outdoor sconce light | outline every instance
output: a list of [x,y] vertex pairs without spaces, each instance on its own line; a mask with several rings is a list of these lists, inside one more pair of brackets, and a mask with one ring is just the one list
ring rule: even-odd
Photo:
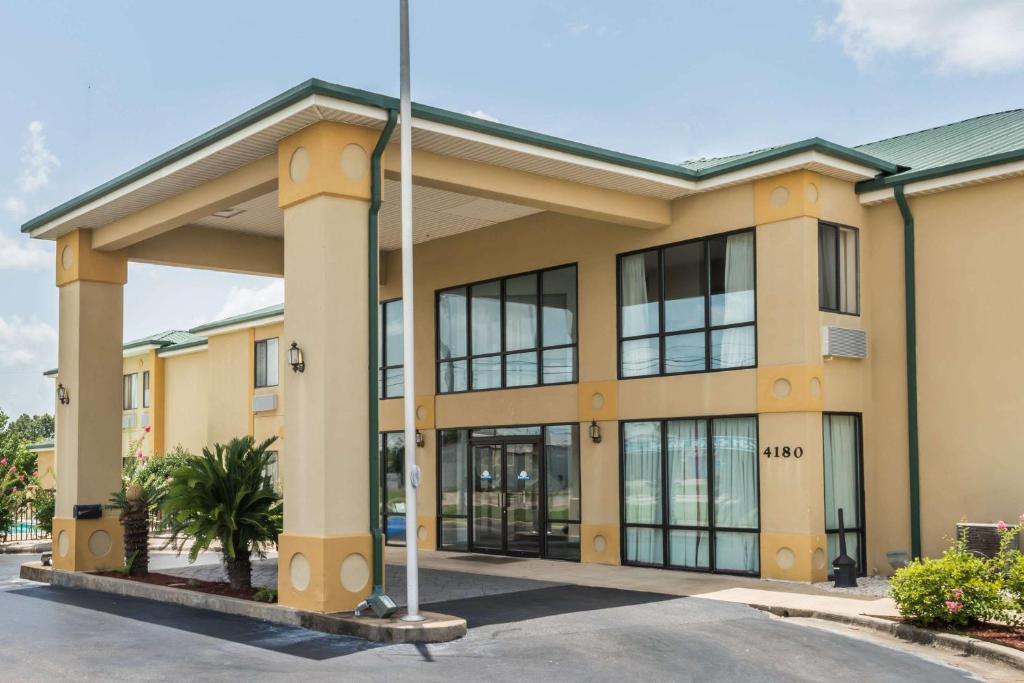
[[61,383],[59,383],[56,390],[56,394],[59,402],[64,405],[68,405],[70,402],[70,397],[68,392],[65,386]]
[[415,435],[415,441],[416,447],[421,448],[425,447],[425,438],[423,434],[418,430],[416,430]]
[[593,443],[601,443],[602,437],[600,427],[596,422],[596,420],[592,420],[592,423],[589,428],[589,435]]
[[298,346],[296,342],[293,341],[288,351],[288,361],[294,372],[304,372],[305,366],[303,352]]

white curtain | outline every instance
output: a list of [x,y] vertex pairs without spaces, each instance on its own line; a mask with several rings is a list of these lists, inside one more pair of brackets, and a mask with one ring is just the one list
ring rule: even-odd
[[[727,237],[725,269],[725,300],[723,308],[722,319],[716,324],[731,324],[752,321],[754,317],[754,232],[744,232]],[[721,331],[721,344],[718,352],[719,362],[717,366],[724,368],[749,366],[753,364],[754,346],[754,329],[750,328],[733,328]]]
[[497,352],[501,350],[501,315],[500,288],[498,282],[474,286],[472,290],[471,305],[472,327],[472,347],[471,351],[473,355]]
[[439,340],[438,359],[444,359],[466,355],[466,308],[465,289],[451,292],[445,292],[440,295],[439,308]]
[[[713,421],[714,440],[713,445],[715,507],[715,525],[719,528],[723,527],[756,529],[758,522],[757,453],[757,426],[755,418],[721,418]],[[756,572],[758,567],[758,534],[727,532],[716,532],[716,569]]]
[[658,303],[649,301],[646,277],[645,254],[635,254],[622,258],[621,265],[622,335],[627,337],[658,332]]
[[688,526],[708,526],[707,472],[707,449],[706,422],[702,420],[676,420],[668,422],[668,456],[670,493],[669,506],[670,524]]
[[857,232],[851,229],[841,228],[839,232],[839,251],[841,263],[841,278],[839,282],[839,310],[850,313],[858,312],[858,290],[857,286],[858,268],[858,255]]
[[[624,425],[624,462],[625,524],[662,524],[661,452],[660,424],[656,422],[642,423],[628,423]],[[626,555],[629,560],[636,562],[661,564],[663,555],[662,533],[659,529],[627,528],[627,542]]]
[[844,512],[844,522],[847,527],[859,527],[857,440],[856,417],[851,415],[825,415],[823,424],[826,515],[825,525],[827,529],[838,529],[838,509],[842,508]]

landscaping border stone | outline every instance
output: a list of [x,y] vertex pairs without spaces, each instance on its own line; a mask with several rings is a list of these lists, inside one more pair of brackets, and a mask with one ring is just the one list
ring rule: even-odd
[[347,635],[385,643],[436,643],[453,641],[467,634],[467,625],[464,618],[421,611],[426,620],[421,622],[404,622],[400,620],[403,610],[390,619],[380,619],[370,616],[357,617],[349,613],[319,614],[277,605],[212,594],[81,572],[68,572],[44,566],[38,561],[21,564],[21,578],[67,588],[99,591],[129,597],[140,598],[245,617],[339,635]]
[[905,641],[944,648],[968,656],[977,656],[1008,665],[1020,671],[1024,671],[1024,652],[1009,647],[970,637],[935,631],[903,622],[865,615],[853,615],[798,608],[751,604],[751,607],[782,617],[812,618],[865,628],[884,633]]

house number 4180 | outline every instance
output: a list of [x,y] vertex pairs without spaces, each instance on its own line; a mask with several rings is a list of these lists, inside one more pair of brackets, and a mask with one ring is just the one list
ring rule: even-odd
[[782,447],[776,446],[772,447],[770,446],[763,449],[763,455],[767,458],[791,458],[801,458],[803,454],[803,448],[798,446],[794,448],[795,447],[786,446]]

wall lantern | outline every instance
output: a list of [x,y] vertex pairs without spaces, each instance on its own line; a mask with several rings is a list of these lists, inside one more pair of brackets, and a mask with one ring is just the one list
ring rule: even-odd
[[293,341],[288,351],[288,361],[294,372],[304,372],[305,366],[303,352],[298,346],[296,342]]
[[64,405],[68,405],[70,402],[70,397],[68,391],[65,386],[61,383],[59,383],[56,390],[56,394],[59,402]]
[[416,447],[421,448],[425,447],[425,438],[422,432],[416,429],[415,436],[415,441]]
[[589,428],[589,435],[591,439],[594,443],[600,443],[602,439],[601,431],[600,427],[596,422],[596,420],[592,420],[592,422]]

